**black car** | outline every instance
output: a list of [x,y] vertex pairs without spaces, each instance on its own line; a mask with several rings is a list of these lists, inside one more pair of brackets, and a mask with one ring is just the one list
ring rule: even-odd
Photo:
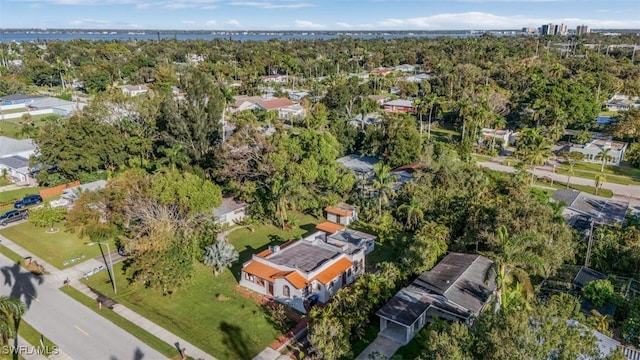
[[7,212],[0,216],[0,226],[5,226],[10,223],[26,219],[28,218],[28,210],[12,210]]
[[26,207],[32,205],[42,203],[42,197],[39,195],[28,195],[23,198],[23,199],[19,200],[14,203],[14,207],[17,209]]

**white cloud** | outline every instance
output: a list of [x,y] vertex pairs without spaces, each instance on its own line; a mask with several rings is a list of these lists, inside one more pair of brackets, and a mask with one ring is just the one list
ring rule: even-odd
[[38,3],[32,3],[34,4],[30,4],[29,7],[32,8],[36,9],[41,8],[41,5]]
[[554,19],[529,17],[521,15],[511,16],[502,16],[489,13],[479,12],[467,12],[465,13],[448,13],[422,17],[408,18],[390,18],[381,21],[377,24],[385,29],[408,29],[443,30],[478,29],[478,30],[499,29],[518,29],[525,26],[532,26],[536,27],[549,22],[566,24],[570,27],[574,27],[581,24],[587,24],[592,28],[636,28],[640,27],[640,20],[603,20],[572,18],[558,18]]
[[275,3],[269,2],[247,1],[234,1],[227,4],[237,6],[245,6],[262,8],[266,9],[270,9],[291,8],[289,9],[312,7],[316,5],[312,3]]
[[184,24],[191,25],[196,24],[196,21],[190,20],[182,20],[181,23]]
[[238,27],[240,26],[240,22],[238,20],[234,19],[230,19],[225,22],[226,25],[229,25],[233,27]]
[[345,22],[336,22],[336,26],[339,28],[346,29],[371,29],[375,27],[371,24],[353,24]]
[[327,27],[323,24],[313,23],[312,21],[304,20],[295,20],[294,23],[295,27],[303,29],[311,29],[324,28]]
[[199,7],[202,8],[212,6],[216,6],[211,4],[215,4],[218,0],[169,0],[161,2],[164,8],[173,9],[182,9]]
[[150,3],[138,3],[137,5],[136,3],[136,8],[139,9],[146,9],[150,7],[151,7],[152,4]]
[[69,24],[72,26],[104,26],[109,25],[109,22],[104,20],[100,20],[88,18],[81,18],[83,19],[78,19],[70,21]]
[[217,22],[216,20],[209,20],[205,22],[205,25],[208,26],[214,26],[218,23]]

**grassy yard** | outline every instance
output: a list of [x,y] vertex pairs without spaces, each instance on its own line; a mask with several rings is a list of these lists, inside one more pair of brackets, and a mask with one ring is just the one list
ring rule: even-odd
[[0,204],[8,202],[12,202],[22,198],[26,195],[38,194],[40,190],[45,189],[41,187],[26,187],[10,191],[0,192]]
[[0,187],[7,186],[7,185],[11,185],[13,183],[7,179],[3,177],[0,177]]
[[472,158],[476,161],[483,162],[487,162],[492,160],[494,158],[491,156],[480,154],[472,154]]
[[0,110],[0,114],[4,115],[18,113],[26,112],[27,110],[26,106],[21,108],[12,109],[4,110]]
[[[122,263],[114,266],[119,293],[112,298],[179,336],[188,340],[203,350],[220,359],[250,359],[281,335],[269,321],[258,303],[247,297],[237,290],[239,273],[243,262],[251,258],[252,254],[267,248],[271,244],[278,244],[303,235],[313,230],[319,221],[311,216],[298,214],[299,226],[287,231],[271,225],[254,226],[254,231],[244,228],[232,231],[227,240],[240,252],[240,259],[231,269],[217,277],[213,277],[211,268],[198,264],[192,282],[173,295],[163,296],[157,291],[137,285],[129,285],[122,271]],[[104,271],[86,280],[88,285],[105,294],[112,295],[110,281]]]
[[0,121],[0,136],[4,136],[16,139],[20,139],[24,138],[21,133],[21,126],[15,124],[10,122],[4,121]]
[[[30,344],[36,347],[40,347],[41,334],[34,328],[27,323],[21,320],[18,330],[20,336]],[[43,343],[45,347],[44,349],[49,356],[56,346],[52,341],[45,337],[42,337]]]
[[[552,187],[556,189],[566,189],[567,187],[566,182],[562,182],[554,181],[552,185],[549,181],[543,181],[535,180],[534,185],[545,187]],[[569,188],[584,192],[589,194],[596,195],[595,190],[595,187],[583,185],[569,184]],[[600,189],[597,194],[597,196],[608,198],[613,198],[613,191],[606,189]]]
[[[437,141],[445,142],[449,143],[453,141],[457,141],[460,137],[460,133],[454,130],[441,127],[432,127],[431,132],[432,138]],[[425,124],[424,132],[423,136],[427,137],[427,128]]]
[[[0,233],[21,246],[30,252],[41,258],[59,269],[64,269],[65,267],[72,266],[71,259],[78,259],[77,261],[81,262],[100,255],[100,250],[98,246],[88,246],[84,244],[89,240],[81,238],[78,233],[71,233],[66,230],[62,222],[54,226],[60,230],[56,233],[50,234],[46,233],[47,228],[38,227],[28,222],[23,223],[0,230]],[[66,266],[63,264],[66,260],[70,263]],[[81,258],[83,253],[85,258]]]
[[87,296],[75,288],[69,286],[65,286],[60,289],[63,292],[113,323],[131,334],[143,342],[159,352],[168,358],[172,358],[178,355],[176,348],[159,339],[155,336],[110,309],[105,307],[101,310],[97,309],[95,300]]

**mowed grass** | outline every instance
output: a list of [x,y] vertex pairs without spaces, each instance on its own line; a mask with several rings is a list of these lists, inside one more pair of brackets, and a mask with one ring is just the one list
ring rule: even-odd
[[[65,229],[64,223],[60,223],[53,225],[60,231],[50,234],[45,232],[48,228],[37,227],[29,222],[25,222],[20,224],[8,227],[4,229],[0,230],[1,234],[52,265],[59,269],[63,269],[74,265],[78,263],[100,255],[100,250],[98,246],[88,246],[84,244],[89,240],[82,238],[76,233],[71,233]],[[73,258],[80,258],[74,263],[70,263]],[[66,261],[70,261],[67,266],[62,265]]]
[[180,337],[186,339],[204,351],[220,359],[251,359],[282,334],[269,322],[259,303],[238,291],[238,279],[243,262],[251,258],[252,254],[267,248],[272,244],[278,244],[301,236],[314,230],[316,223],[323,221],[307,215],[296,214],[299,225],[288,231],[272,225],[253,226],[253,231],[243,228],[231,232],[227,240],[236,247],[240,254],[240,259],[229,269],[217,277],[213,277],[212,268],[200,264],[196,265],[193,281],[172,295],[164,296],[158,291],[134,284],[129,284],[120,264],[114,266],[118,294],[114,296],[107,272],[102,272],[83,282],[100,292],[105,294]]
[[45,189],[42,187],[23,187],[15,190],[0,192],[0,214],[10,210],[14,209],[13,203],[27,195],[32,195],[38,194],[40,190]]
[[23,139],[22,131],[21,126],[15,124],[10,122],[4,121],[0,121],[0,135],[16,139]]
[[140,285],[129,285],[122,271],[122,263],[114,265],[118,294],[114,296],[107,272],[101,272],[83,282],[102,293],[113,297],[113,299],[180,337],[185,339],[204,351],[220,359],[251,359],[280,335],[268,321],[259,304],[236,290],[237,284],[235,276],[228,270],[217,277],[213,276],[211,268],[198,264],[191,284],[182,288],[172,295],[163,296],[160,292]]

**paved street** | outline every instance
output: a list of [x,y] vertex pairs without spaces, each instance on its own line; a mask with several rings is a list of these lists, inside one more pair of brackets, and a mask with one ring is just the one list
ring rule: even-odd
[[24,317],[26,321],[55,343],[70,357],[74,359],[91,360],[114,359],[123,360],[127,359],[146,360],[164,359],[165,357],[131,335],[95,313],[58,290],[62,283],[56,276],[37,277],[27,272],[4,256],[0,254],[0,269],[3,275],[4,281],[0,289],[0,294],[21,298],[29,308]]
[[[625,185],[605,182],[602,186],[602,188],[611,190],[614,195],[614,199],[619,201],[628,202],[632,210],[640,210],[640,186],[632,185]],[[539,177],[547,177],[552,179],[555,181],[566,182],[568,178],[568,175],[557,174],[546,168],[536,168],[535,175]],[[513,173],[518,170],[512,167],[493,162],[477,162],[478,166],[485,167],[494,170]],[[594,180],[587,179],[574,176],[570,178],[572,184],[591,186],[591,187],[595,186]]]

